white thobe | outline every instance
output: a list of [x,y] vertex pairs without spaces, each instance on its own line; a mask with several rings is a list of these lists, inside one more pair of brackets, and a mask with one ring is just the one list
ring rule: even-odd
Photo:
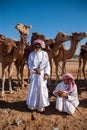
[[56,101],[56,109],[58,109],[60,111],[67,112],[69,114],[73,114],[74,113],[76,108],[79,104],[78,95],[77,88],[76,84],[74,84],[74,88],[72,92],[69,92],[68,90],[69,86],[65,84],[64,83],[63,81],[61,82],[57,85],[55,90],[53,92],[54,96],[56,91],[57,93],[58,91],[59,90],[67,92],[68,96],[68,99],[67,99],[57,96]]
[[[34,109],[40,109],[45,107],[49,105],[50,103],[49,104],[48,91],[47,84],[47,80],[44,80],[44,74],[46,74],[50,75],[50,67],[48,55],[46,52],[41,50],[39,53],[34,52],[36,51],[31,52],[29,56],[28,61],[29,68],[31,72],[31,78],[29,91],[27,99],[27,102],[26,102],[29,108]],[[40,75],[35,73],[34,69],[37,68],[38,68],[38,65],[41,71],[41,74]]]

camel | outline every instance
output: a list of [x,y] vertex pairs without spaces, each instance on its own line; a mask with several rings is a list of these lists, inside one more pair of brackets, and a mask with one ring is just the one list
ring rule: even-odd
[[[58,32],[58,33],[54,39],[55,43],[52,47],[51,50],[52,50],[53,58],[55,64],[56,70],[56,79],[59,79],[58,72],[58,63],[57,60],[58,62],[58,57],[56,56],[58,56],[61,49],[61,47],[63,44],[61,43],[68,41],[70,38],[70,36],[62,32]],[[51,75],[52,75],[52,74],[51,73]]]
[[86,44],[81,46],[79,58],[79,65],[78,69],[77,80],[78,78],[80,73],[80,79],[81,77],[81,63],[83,62],[82,72],[83,72],[84,79],[86,80],[85,69],[86,64],[87,60],[87,41]]
[[64,73],[65,66],[66,64],[66,60],[72,58],[74,55],[78,46],[78,42],[79,42],[83,39],[87,37],[87,34],[84,32],[79,33],[75,32],[71,34],[73,35],[68,39],[71,41],[71,45],[69,50],[66,50],[65,46],[63,45],[65,44],[61,44],[61,48],[59,50],[58,54],[54,57],[55,59],[56,68],[56,72],[58,72],[57,69],[59,62],[62,61],[63,63],[62,68],[63,72],[61,73]]
[[[15,61],[15,65],[17,70],[17,76],[18,86],[20,84],[20,80],[19,73],[21,73],[21,77],[24,77],[22,76],[23,74],[22,68],[24,67],[24,62],[25,64],[24,59],[26,59],[26,55],[25,52],[28,53],[27,49],[28,51],[28,47],[29,48],[31,47],[27,46],[27,39],[29,32],[29,31],[32,27],[30,24],[30,28],[28,31],[27,28],[29,26],[25,26],[25,28],[23,24],[19,24],[17,27],[17,30],[19,30],[19,33],[25,35],[26,36],[26,40],[24,46],[23,47],[23,51],[21,52],[23,52],[21,56],[22,57],[20,57]],[[23,80],[22,81],[23,83]]]
[[15,41],[9,38],[5,38],[5,39],[2,43],[1,45],[0,43],[0,62],[2,65],[2,87],[1,96],[3,97],[5,94],[4,88],[5,78],[5,73],[8,66],[8,73],[9,89],[10,93],[14,93],[13,92],[11,84],[12,71],[14,62],[18,59],[20,60],[21,57],[22,59],[24,52],[25,44],[30,30],[31,28],[31,26],[27,26],[23,24],[17,24],[16,27],[17,30],[19,30],[21,39],[20,41]]

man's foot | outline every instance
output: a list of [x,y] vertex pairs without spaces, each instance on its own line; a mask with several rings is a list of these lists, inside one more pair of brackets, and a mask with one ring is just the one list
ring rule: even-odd
[[36,110],[36,108],[27,106],[28,108],[28,109],[32,110]]
[[45,110],[45,108],[39,108],[38,111],[40,112],[44,112]]

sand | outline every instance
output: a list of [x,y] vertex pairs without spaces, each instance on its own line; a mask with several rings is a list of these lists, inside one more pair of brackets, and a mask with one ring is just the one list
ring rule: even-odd
[[[78,88],[79,98],[80,103],[75,112],[73,115],[69,115],[65,113],[59,112],[55,109],[55,102],[56,98],[52,95],[52,91],[55,89],[56,85],[56,83],[55,70],[53,69],[53,72],[51,81],[48,81],[49,98],[50,102],[50,106],[45,108],[47,109],[44,111],[46,112],[40,113],[36,111],[31,111],[27,108],[26,104],[26,100],[28,92],[29,87],[29,83],[27,83],[27,66],[25,66],[24,72],[25,84],[26,82],[25,88],[21,89],[17,89],[17,79],[15,67],[14,66],[13,78],[12,87],[13,85],[14,92],[13,94],[9,94],[8,87],[8,82],[6,79],[5,90],[6,93],[5,96],[6,97],[0,98],[0,130],[87,130],[87,81],[84,80],[83,75],[82,75],[81,79],[76,80],[76,82]],[[79,61],[71,59],[73,60],[68,61],[66,67],[66,71],[72,73],[76,79],[77,75],[78,66],[78,62]],[[0,81],[0,93],[1,91],[1,80]],[[87,65],[86,67],[86,77],[87,75]],[[59,76],[60,74],[60,68],[59,70]],[[54,68],[56,67],[52,67]],[[0,70],[1,72],[1,68]],[[0,77],[1,78],[1,74]],[[60,77],[61,79],[61,76]]]

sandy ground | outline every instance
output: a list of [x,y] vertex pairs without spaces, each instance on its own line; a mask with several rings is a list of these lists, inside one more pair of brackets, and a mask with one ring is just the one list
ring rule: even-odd
[[[55,76],[55,70],[53,69],[52,79],[51,82],[49,80],[48,82],[49,98],[50,102],[50,106],[46,108],[46,111],[42,113],[38,113],[37,111],[31,111],[27,108],[26,104],[26,100],[29,87],[29,84],[26,83],[25,88],[21,89],[18,89],[18,91],[16,91],[17,86],[16,75],[16,71],[14,66],[13,78],[12,87],[13,85],[14,92],[13,94],[9,94],[8,87],[8,82],[6,79],[5,89],[6,93],[5,97],[1,98],[0,99],[0,130],[87,130],[87,81],[84,80],[83,75],[82,75],[81,79],[75,81],[78,87],[79,99],[80,103],[75,112],[73,115],[69,115],[65,113],[61,113],[56,110],[55,107],[55,102],[56,98],[52,95],[52,91],[53,91],[56,85]],[[78,65],[78,61],[76,60],[70,60],[72,61],[68,61],[66,67],[66,71],[72,73],[75,77],[76,79],[77,75]],[[25,80],[26,82],[27,80],[27,68],[25,65],[24,74]],[[0,93],[1,91],[1,78],[0,80]],[[86,67],[86,77],[87,75],[87,65]],[[55,68],[54,64],[53,63],[53,68]],[[59,70],[59,76],[60,74],[60,68]],[[0,73],[0,79],[1,77],[1,72]],[[0,71],[1,71],[1,67],[0,66]]]

